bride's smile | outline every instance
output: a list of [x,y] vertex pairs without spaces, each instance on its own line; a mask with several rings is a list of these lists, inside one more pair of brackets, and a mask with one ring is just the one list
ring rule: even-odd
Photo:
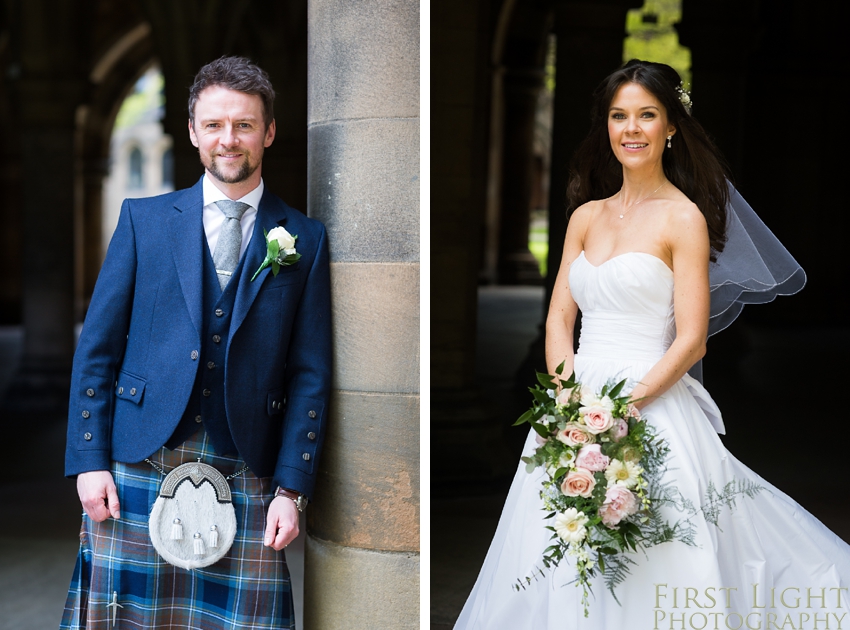
[[658,99],[636,83],[626,83],[616,93],[609,108],[608,131],[612,149],[617,160],[628,169],[657,168],[660,163],[668,137],[675,134],[675,127],[669,123],[666,111]]

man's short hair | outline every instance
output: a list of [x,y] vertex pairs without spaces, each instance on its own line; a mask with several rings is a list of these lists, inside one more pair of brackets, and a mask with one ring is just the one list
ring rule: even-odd
[[246,58],[233,56],[228,57],[224,56],[205,65],[199,70],[189,91],[188,109],[190,121],[194,127],[194,110],[201,92],[208,87],[220,86],[233,90],[260,97],[263,108],[264,123],[267,129],[274,118],[274,112],[273,108],[275,93],[267,73],[256,65]]

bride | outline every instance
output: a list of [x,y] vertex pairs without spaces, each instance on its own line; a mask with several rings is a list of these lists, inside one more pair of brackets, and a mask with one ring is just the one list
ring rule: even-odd
[[[850,547],[786,495],[743,465],[726,450],[716,434],[724,430],[718,409],[702,386],[686,372],[705,354],[707,336],[730,324],[745,303],[763,302],[801,289],[805,275],[727,181],[721,156],[689,112],[690,100],[672,67],[633,60],[607,78],[596,91],[592,130],[577,153],[569,190],[571,216],[546,324],[546,360],[550,374],[563,361],[565,377],[575,370],[579,381],[596,391],[610,379],[629,378],[636,406],[670,448],[666,478],[689,500],[700,506],[710,485],[719,488],[732,481],[756,482],[762,489],[754,498],[740,498],[722,512],[716,525],[698,518],[694,547],[674,540],[633,555],[631,575],[616,589],[616,601],[600,580],[595,581],[586,619],[574,568],[566,559],[559,567],[541,572],[543,551],[551,544],[539,493],[545,473],[539,468],[529,475],[520,464],[484,565],[455,626],[456,630],[692,629],[850,628]],[[583,316],[578,354],[573,353],[574,326],[579,309]],[[671,506],[661,509],[672,524],[684,517]],[[522,454],[530,455],[538,445],[531,430]],[[525,589],[513,590],[518,579],[537,575]]]

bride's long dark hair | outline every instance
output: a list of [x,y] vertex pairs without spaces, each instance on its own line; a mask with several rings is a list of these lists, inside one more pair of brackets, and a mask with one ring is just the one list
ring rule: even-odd
[[668,120],[677,130],[670,149],[665,148],[662,159],[662,166],[666,177],[694,203],[704,215],[708,225],[712,260],[723,250],[726,239],[726,209],[729,199],[727,179],[731,179],[728,168],[722,155],[699,123],[693,118],[680,100],[680,77],[674,69],[665,64],[636,60],[631,60],[604,80],[594,92],[591,130],[572,158],[568,196],[568,213],[591,200],[602,199],[612,196],[622,187],[623,179],[622,167],[611,149],[607,126],[610,105],[618,89],[626,83],[638,84],[654,96],[666,109]]

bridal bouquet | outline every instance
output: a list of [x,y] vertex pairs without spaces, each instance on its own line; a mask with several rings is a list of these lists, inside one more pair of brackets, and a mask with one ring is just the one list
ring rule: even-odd
[[[660,482],[669,448],[656,435],[652,426],[646,423],[628,395],[622,393],[627,381],[610,382],[597,393],[576,382],[574,373],[568,380],[560,379],[563,363],[556,371],[558,377],[537,373],[539,385],[530,389],[535,399],[533,406],[514,425],[529,422],[538,435],[537,440],[540,445],[531,457],[523,457],[529,473],[542,466],[547,474],[541,493],[554,543],[544,551],[543,564],[546,568],[556,567],[565,556],[573,557],[577,573],[577,582],[583,589],[582,603],[587,617],[590,580],[600,573],[612,594],[615,586],[624,580],[633,561],[626,553],[676,539],[693,545],[693,529],[685,524],[669,525],[661,516],[658,509],[661,504],[672,501],[670,488]],[[535,578],[531,575],[513,586],[518,590]]]
[[[764,488],[754,482],[733,480],[720,487],[708,480],[705,495],[698,505],[680,493],[671,480],[663,481],[669,448],[636,409],[630,396],[623,393],[627,380],[610,381],[597,393],[576,381],[575,374],[563,381],[561,364],[556,370],[556,377],[537,372],[539,385],[529,389],[534,397],[533,406],[515,422],[515,426],[528,422],[537,433],[538,447],[532,456],[522,458],[529,473],[542,466],[546,473],[541,494],[553,542],[543,553],[542,563],[546,569],[558,566],[565,556],[572,557],[577,573],[576,583],[583,588],[582,603],[587,617],[591,579],[600,574],[616,601],[615,587],[627,578],[630,565],[636,564],[629,554],[675,540],[695,546],[695,518],[699,517],[717,526],[722,507],[734,508],[736,498],[742,495],[752,498]],[[664,504],[687,516],[671,525],[662,515],[660,509]],[[535,569],[535,573],[514,584],[516,590],[523,589],[544,570]]]

